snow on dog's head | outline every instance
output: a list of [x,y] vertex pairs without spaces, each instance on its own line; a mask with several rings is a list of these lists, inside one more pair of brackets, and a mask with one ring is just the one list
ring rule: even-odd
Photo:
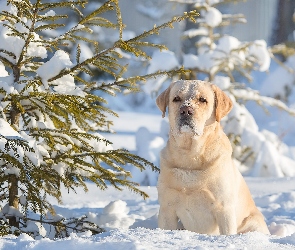
[[212,124],[216,121],[219,122],[221,118],[225,116],[232,108],[232,102],[218,87],[206,81],[194,80],[182,80],[174,82],[162,93],[161,93],[157,99],[157,105],[163,113],[164,118],[166,109],[168,106],[170,127],[171,132],[175,135],[180,135],[189,133],[193,136],[202,136],[205,126]]

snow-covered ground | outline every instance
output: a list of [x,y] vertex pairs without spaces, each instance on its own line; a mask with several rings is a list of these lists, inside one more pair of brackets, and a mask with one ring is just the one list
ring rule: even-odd
[[[78,189],[76,194],[63,189],[63,204],[58,204],[53,200],[57,213],[66,217],[77,216],[87,214],[93,221],[98,223],[106,229],[105,233],[93,236],[89,232],[82,235],[72,234],[68,238],[55,240],[45,239],[35,240],[27,235],[23,234],[18,237],[12,236],[7,236],[0,238],[0,249],[10,250],[31,249],[39,250],[54,249],[72,250],[79,249],[106,249],[110,250],[129,249],[244,249],[265,249],[269,250],[284,249],[295,249],[295,178],[246,178],[246,179],[256,203],[264,215],[272,235],[268,236],[258,233],[248,233],[243,235],[221,236],[215,236],[203,235],[183,230],[171,231],[157,229],[157,214],[158,210],[157,191],[155,186],[141,186],[143,190],[151,197],[145,200],[128,190],[119,192],[112,188],[102,191],[96,188],[93,184],[89,184],[89,192],[85,194],[82,189]],[[162,119],[160,115],[144,114],[125,112],[119,112],[120,118],[115,120],[114,129],[118,133],[106,136],[116,142],[115,147],[122,147],[132,150],[136,150],[136,133],[140,127],[144,126],[148,128],[151,137],[157,137],[160,133]]]
[[34,240],[27,235],[22,235],[18,237],[12,236],[7,236],[0,239],[0,249],[10,250],[29,249],[41,250],[50,249],[61,249],[66,250],[85,249],[89,250],[94,249],[122,250],[131,249],[240,249],[266,249],[270,250],[283,249],[295,249],[295,178],[274,179],[258,178],[246,178],[248,184],[257,204],[265,216],[267,223],[272,234],[279,234],[269,236],[258,233],[248,233],[243,235],[223,236],[212,236],[197,234],[192,232],[179,230],[177,231],[168,231],[157,229],[157,215],[158,207],[156,187],[142,187],[142,189],[150,195],[149,199],[145,200],[127,190],[125,190],[120,193],[112,188],[110,188],[105,191],[99,191],[94,185],[89,185],[89,191],[86,195],[82,190],[78,190],[77,195],[64,191],[63,205],[56,204],[56,209],[58,213],[65,216],[80,215],[87,213],[91,213],[94,219],[102,219],[109,228],[106,232],[99,235],[93,236],[89,234],[79,235],[73,234],[68,238],[56,240],[43,239],[39,240]]

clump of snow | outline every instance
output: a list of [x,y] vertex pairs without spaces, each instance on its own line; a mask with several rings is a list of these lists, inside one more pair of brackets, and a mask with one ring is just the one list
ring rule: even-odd
[[18,236],[18,241],[22,242],[26,242],[35,241],[31,236],[25,233],[23,233]]
[[[164,146],[166,142],[164,140],[161,136],[153,136],[150,132],[146,127],[140,127],[137,131],[135,136],[136,144],[136,154],[144,158],[153,163],[157,166],[159,166],[159,155],[161,150]],[[133,167],[131,170],[133,180],[143,185],[147,185],[156,186],[157,182],[158,173],[149,169],[147,169],[143,172],[137,168]]]
[[231,36],[224,36],[224,37],[219,38],[218,43],[213,55],[212,56],[217,62],[216,61],[217,64],[226,59],[227,58],[229,59],[227,65],[227,66],[229,70],[233,70],[235,65],[245,60],[245,53],[242,51],[236,51],[242,43],[236,38]]
[[[74,78],[73,76],[68,74],[68,75],[63,76],[58,79],[51,82],[51,83],[54,87],[53,86],[54,91],[59,92],[57,93],[64,94],[75,95],[83,97],[86,95],[84,91],[79,87],[78,88],[75,84]],[[47,81],[46,79],[45,81]]]
[[[168,71],[176,68],[180,66],[179,65],[178,61],[174,52],[168,51],[155,51],[152,56],[152,58],[149,63],[149,65],[147,69],[147,74],[151,74],[156,72],[159,71]],[[144,92],[148,94],[150,94],[156,91],[162,86],[163,82],[167,80],[167,76],[163,76],[156,79],[152,78],[147,80],[144,86],[143,87]]]
[[[2,49],[11,52],[15,54],[15,59],[12,57],[3,52],[0,52],[0,55],[12,62],[16,62],[18,59],[25,44],[25,40],[23,38],[16,36],[12,36],[12,31],[7,27],[1,24],[0,29],[0,38],[1,42],[0,45],[0,49]],[[47,54],[47,50],[41,45],[39,35],[35,33],[32,33],[32,40],[27,49],[27,55],[29,56],[33,56],[37,57],[46,58]],[[27,35],[30,31],[24,26],[20,23],[16,23],[18,24],[15,24],[16,28],[19,32],[26,33],[28,33],[23,36],[27,36]],[[28,25],[27,20],[26,18],[22,18],[22,21]],[[8,22],[3,20],[3,24],[8,24]],[[12,12],[14,12],[13,9]]]
[[167,70],[168,71],[175,68],[179,66],[179,64],[174,52],[165,50],[166,51],[156,51],[152,54],[152,58],[149,63],[149,65],[147,70],[147,74],[155,73],[156,72],[160,70],[165,71]]
[[55,11],[51,10],[50,10],[44,14],[45,17],[54,16],[56,15]]
[[[284,64],[284,67],[276,67],[264,80],[261,85],[260,90],[261,94],[272,97],[279,96],[283,99],[285,99],[285,97],[289,95],[288,90],[290,91],[293,87],[293,86],[295,79],[294,72],[292,72],[292,69],[295,69],[295,55],[291,55],[293,56],[289,56]],[[289,103],[292,104],[292,102]]]
[[60,162],[56,164],[51,165],[53,166],[51,167],[56,171],[58,172],[61,177],[65,177],[65,173],[68,167],[64,162]]
[[134,222],[135,220],[129,216],[128,215],[129,209],[126,202],[121,200],[116,200],[118,201],[114,201],[110,202],[106,207],[105,206],[102,213],[97,215],[93,213],[89,213],[87,216],[89,220],[90,221],[100,226],[105,229],[109,230],[118,228],[125,229],[129,228]]
[[186,37],[191,38],[197,36],[208,36],[209,32],[207,31],[209,30],[203,27],[201,27],[197,29],[189,29],[183,32],[183,35]]
[[104,140],[106,139],[101,135],[102,134],[96,133],[91,134],[95,136],[99,139],[93,139],[95,138],[88,140],[89,139],[84,139],[87,143],[91,145],[96,152],[105,152],[109,150],[112,150],[113,148],[111,144],[107,144]]
[[210,53],[209,49],[210,47],[212,51],[213,50],[216,49],[216,45],[217,46],[214,41],[211,40],[211,38],[204,36],[202,36],[196,43],[196,45],[198,49],[197,52],[198,50],[198,55],[207,54],[209,51]]
[[17,177],[19,177],[20,173],[20,169],[14,166],[9,166],[9,164],[5,170],[4,169],[4,174],[7,175],[12,175],[12,174],[16,176]]
[[224,53],[228,54],[233,50],[239,48],[239,47],[241,43],[238,39],[232,36],[222,36],[218,41],[218,43],[216,49],[223,52]]
[[[228,114],[227,123],[225,119],[223,122],[225,124],[224,129],[227,134],[236,135],[240,135],[240,145],[235,145],[233,154],[235,158],[239,159],[244,165],[248,167],[246,171],[244,168],[245,174],[252,176],[262,176],[269,177],[274,176],[278,177],[289,176],[295,176],[295,159],[291,157],[287,151],[281,151],[282,148],[286,147],[275,134],[269,131],[265,132],[259,130],[258,126],[250,112],[243,106],[234,101],[234,105],[232,111]],[[247,153],[247,148],[251,150]]]
[[[31,221],[29,221],[25,224],[27,225],[23,228],[21,229],[25,232],[32,232],[36,235],[38,235],[37,239],[41,239],[41,238],[46,236],[47,233],[43,225],[39,222]],[[30,240],[32,239],[23,236],[21,239],[22,240],[27,239],[25,240]]]
[[220,76],[216,76],[213,81],[213,83],[217,85],[221,90],[225,90],[229,89],[231,85],[230,78],[228,77]]
[[[4,90],[6,93],[7,94],[15,93],[15,89],[13,85],[14,81],[14,79],[12,75],[7,75],[9,76],[1,77],[0,78],[0,88]],[[2,106],[4,102],[2,102],[1,104]]]
[[8,76],[8,73],[5,69],[5,67],[1,61],[0,62],[0,77],[4,77]]
[[272,222],[270,226],[269,227],[270,233],[273,235],[281,236],[292,235],[295,231],[295,223],[294,225],[290,224],[277,224],[276,222]]
[[[32,137],[28,135],[23,131],[19,133],[12,128],[9,123],[2,118],[0,118],[0,129],[1,133],[0,144],[0,151],[8,154],[14,157],[17,151],[18,157],[18,162],[22,163],[25,155],[35,166],[39,166],[43,161],[43,157],[49,157],[48,151],[44,148],[42,144],[38,142]],[[26,151],[23,147],[11,144],[10,148],[6,149],[5,147],[7,143],[9,143],[9,139],[15,139],[20,140],[27,144],[32,150],[33,148],[35,152]],[[4,170],[6,174],[14,174],[19,176],[21,170],[15,166],[8,164]],[[15,142],[10,142],[13,143]]]
[[22,137],[17,131],[13,129],[7,121],[2,118],[0,118],[0,128],[1,134],[2,136],[13,137],[16,139],[22,139]]
[[255,40],[251,46],[249,48],[249,53],[250,55],[255,57],[256,61],[259,66],[258,69],[263,72],[263,71],[267,71],[269,68],[271,59],[268,51],[266,42],[263,40]]
[[[64,51],[63,50],[60,50],[56,51],[53,57],[37,69],[37,73],[42,79],[42,81],[46,89],[48,88],[48,79],[49,79],[57,75],[60,71],[69,67],[73,66],[73,64],[70,59],[68,54]],[[72,82],[71,79],[66,78],[65,80],[69,81],[68,85],[72,86],[71,85]],[[62,82],[57,82],[58,85],[58,83],[62,84]]]
[[[2,118],[0,118],[0,129],[1,133],[0,142],[0,151],[3,152],[7,153],[11,156],[14,156],[16,151],[18,151],[17,152],[19,156],[19,161],[22,161],[24,156],[24,151],[22,147],[16,145],[12,148],[6,149],[6,144],[8,143],[7,139],[16,139],[23,140],[23,138],[17,131],[12,128],[8,122],[7,122]],[[15,174],[19,175],[19,169],[14,166],[7,165],[6,174]]]
[[217,27],[222,21],[222,16],[221,12],[217,9],[213,7],[208,7],[203,15],[206,23],[206,24],[211,27]]
[[7,217],[13,216],[17,218],[22,218],[24,215],[17,209],[12,206],[9,206],[9,204],[6,204],[2,209],[0,213],[0,217],[2,217],[4,214],[6,218]]
[[267,71],[270,65],[270,55],[267,48],[265,41],[261,40],[254,41],[249,47],[249,51],[242,48],[246,43],[240,42],[237,38],[230,36],[224,36],[215,42],[211,41],[211,39],[207,37],[203,37],[197,41],[198,51],[198,56],[191,54],[183,55],[183,63],[185,67],[190,68],[198,68],[205,71],[213,73],[221,69],[219,68],[221,64],[225,70],[230,71],[234,70],[235,67],[240,65],[241,66],[248,61],[253,61],[253,57],[255,57],[255,61],[258,66],[258,71]]

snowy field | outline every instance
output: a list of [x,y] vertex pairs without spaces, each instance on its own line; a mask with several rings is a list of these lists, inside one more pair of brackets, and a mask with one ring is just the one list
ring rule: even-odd
[[[45,239],[35,240],[29,236],[24,234],[18,237],[12,236],[7,236],[0,239],[0,249],[10,250],[33,249],[38,250],[57,249],[68,250],[83,249],[87,250],[96,249],[118,250],[137,249],[193,249],[197,250],[212,249],[265,249],[269,250],[286,249],[295,249],[295,178],[253,178],[247,177],[247,182],[257,205],[264,215],[272,235],[268,236],[258,233],[248,233],[243,235],[223,236],[214,236],[202,235],[183,230],[173,231],[161,230],[157,228],[157,216],[159,205],[157,199],[157,191],[155,186],[147,187],[143,185],[142,190],[149,194],[150,198],[145,200],[126,189],[120,192],[110,188],[105,191],[100,191],[93,185],[89,183],[89,192],[85,194],[82,189],[78,189],[76,194],[63,190],[63,204],[58,204],[52,200],[58,214],[68,217],[86,214],[94,221],[106,229],[105,233],[93,236],[89,232],[83,235],[71,234],[69,238],[55,240]],[[114,129],[118,133],[106,136],[110,139],[117,142],[114,147],[122,147],[132,150],[136,150],[135,134],[141,126],[146,126],[150,132],[151,136],[156,136],[160,133],[161,115],[147,115],[124,112],[119,112],[120,119],[115,120]]]

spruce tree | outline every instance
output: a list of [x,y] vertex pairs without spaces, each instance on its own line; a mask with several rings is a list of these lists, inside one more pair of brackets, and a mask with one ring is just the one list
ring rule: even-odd
[[[129,40],[123,40],[123,32],[124,26],[120,11],[118,0],[105,1],[100,7],[87,15],[83,14],[83,9],[87,4],[85,0],[52,2],[51,1],[9,0],[1,3],[0,42],[0,69],[2,73],[0,80],[0,94],[1,116],[0,121],[2,128],[0,144],[1,160],[0,182],[1,186],[1,197],[4,204],[1,213],[1,234],[26,232],[36,236],[47,236],[43,229],[46,224],[55,229],[54,237],[67,236],[70,231],[79,231],[90,230],[101,233],[100,227],[89,222],[86,217],[66,219],[55,216],[53,207],[46,199],[50,195],[61,201],[61,186],[71,189],[81,186],[87,191],[86,181],[94,182],[98,188],[104,190],[110,185],[120,190],[125,187],[138,194],[147,197],[130,178],[130,173],[123,168],[127,164],[131,164],[144,171],[146,166],[158,171],[158,168],[144,159],[124,150],[114,150],[110,147],[112,143],[101,136],[99,131],[108,131],[112,123],[109,119],[109,115],[117,116],[117,114],[108,108],[105,100],[97,94],[103,92],[113,95],[118,91],[126,89],[133,91],[138,90],[137,82],[153,77],[186,73],[182,68],[168,72],[158,72],[143,76],[134,76],[124,79],[124,74],[128,69],[128,65],[120,65],[120,49],[137,57],[149,58],[145,48],[166,49],[163,45],[148,43],[144,39],[151,35],[156,34],[165,28],[172,28],[174,22],[179,22],[187,18],[194,19],[196,12],[186,13],[182,16],[173,18],[170,22],[157,26]],[[85,34],[90,34],[95,26],[118,30],[118,40],[107,48],[102,49],[96,40],[90,38]],[[58,12],[65,13],[64,9],[75,12],[77,17],[77,23],[64,32],[62,20],[67,20],[70,16]],[[94,53],[91,58],[82,59],[79,42],[87,42]],[[110,80],[106,82],[91,81],[97,72],[107,74]],[[66,46],[75,47],[76,44],[76,63],[71,62]],[[107,12],[115,12],[117,22],[111,22],[102,15]],[[34,222],[40,230],[35,231],[29,230]],[[59,35],[47,31],[60,31]],[[39,214],[39,219],[30,214]]]

